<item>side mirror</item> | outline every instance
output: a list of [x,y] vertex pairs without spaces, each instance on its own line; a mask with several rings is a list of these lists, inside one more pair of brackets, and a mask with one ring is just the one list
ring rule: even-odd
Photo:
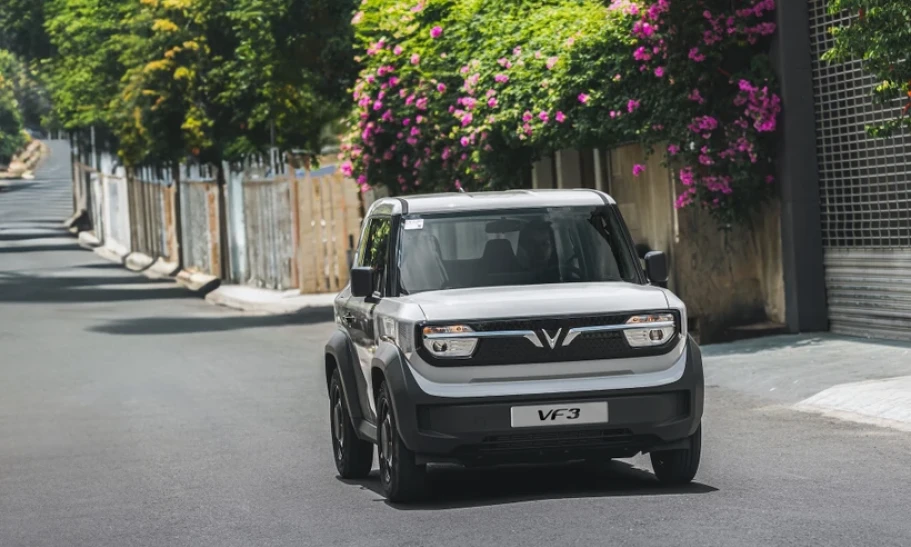
[[353,297],[360,298],[368,298],[372,296],[374,288],[373,278],[374,274],[373,268],[367,267],[356,267],[351,269],[351,292]]
[[668,268],[668,263],[666,255],[662,252],[658,251],[652,251],[645,254],[646,273],[650,281],[655,285],[663,288],[667,287],[669,275]]

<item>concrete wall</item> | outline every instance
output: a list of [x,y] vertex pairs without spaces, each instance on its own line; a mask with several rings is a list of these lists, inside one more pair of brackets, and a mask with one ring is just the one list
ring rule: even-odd
[[[784,287],[781,257],[780,208],[777,203],[771,204],[753,219],[750,226],[735,227],[729,231],[720,231],[707,212],[695,207],[676,211],[673,206],[678,188],[667,169],[661,166],[661,159],[657,154],[646,161],[641,147],[636,144],[611,150],[609,191],[616,200],[637,244],[645,243],[653,250],[665,251],[670,257],[672,276],[670,286],[686,303],[703,341],[719,337],[727,327],[767,321],[785,323]],[[632,175],[633,164],[646,164],[646,172],[637,178]]]

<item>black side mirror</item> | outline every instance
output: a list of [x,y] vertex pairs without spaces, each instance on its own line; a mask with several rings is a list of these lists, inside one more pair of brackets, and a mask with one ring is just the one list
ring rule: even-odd
[[668,268],[668,263],[666,255],[660,251],[652,251],[645,254],[646,273],[650,281],[655,285],[663,288],[667,287],[669,275]]
[[368,298],[372,296],[374,288],[373,278],[374,274],[373,268],[369,267],[356,267],[351,269],[351,292],[353,297],[360,298]]

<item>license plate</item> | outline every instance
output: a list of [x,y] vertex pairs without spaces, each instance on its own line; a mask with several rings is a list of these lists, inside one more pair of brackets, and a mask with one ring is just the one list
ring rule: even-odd
[[511,407],[511,424],[513,428],[530,427],[557,426],[584,424],[608,423],[608,406],[607,402],[595,402],[591,403],[567,404],[555,405]]

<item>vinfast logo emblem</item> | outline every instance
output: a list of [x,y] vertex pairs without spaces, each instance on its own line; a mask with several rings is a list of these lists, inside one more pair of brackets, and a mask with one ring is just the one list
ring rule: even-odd
[[561,329],[557,329],[556,333],[551,337],[547,330],[543,329],[540,332],[541,335],[547,343],[552,350],[555,349],[558,340],[562,331],[562,327]]

